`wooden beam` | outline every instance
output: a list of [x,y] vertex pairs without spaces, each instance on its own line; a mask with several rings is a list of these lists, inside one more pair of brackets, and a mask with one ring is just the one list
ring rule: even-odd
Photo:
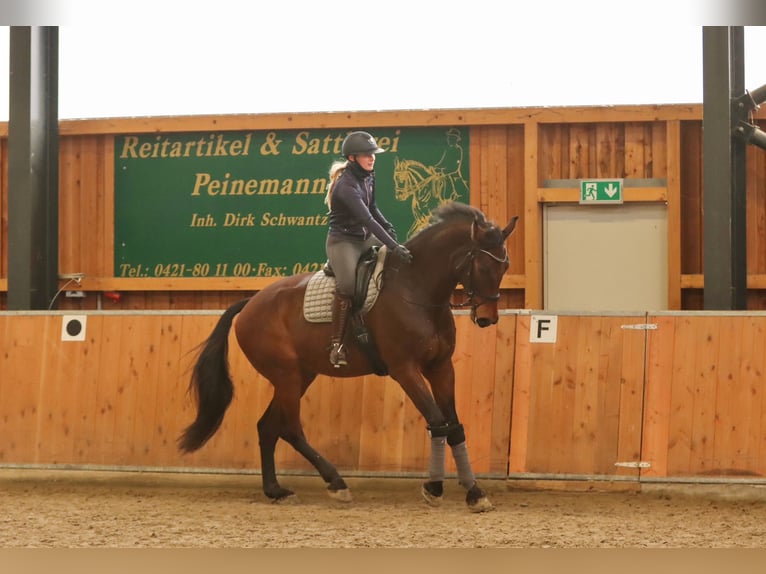
[[[665,202],[668,198],[667,188],[663,187],[649,187],[645,188],[641,187],[623,188],[624,202]],[[575,203],[579,202],[580,196],[580,190],[577,188],[543,188],[537,188],[537,197],[539,202],[546,203]]]
[[[66,120],[60,122],[59,129],[62,136],[103,134],[189,132],[289,129],[312,129],[374,127],[464,125],[494,125],[523,124],[531,120],[540,123],[635,122],[678,120],[702,120],[702,107],[699,103],[654,105],[490,108],[471,109],[368,111],[313,113],[288,113],[151,117],[110,118]],[[0,137],[7,137],[7,123],[0,122]]]
[[525,308],[532,309],[542,309],[544,304],[543,291],[543,254],[542,205],[538,199],[539,180],[538,167],[538,138],[539,126],[537,122],[530,120],[524,126],[524,238],[526,286],[524,301]]
[[677,120],[673,120],[666,123],[667,183],[666,197],[667,203],[667,238],[668,244],[667,248],[668,298],[668,310],[681,310],[682,306],[681,287],[680,283],[682,259],[681,252],[682,207],[681,200],[681,123]]

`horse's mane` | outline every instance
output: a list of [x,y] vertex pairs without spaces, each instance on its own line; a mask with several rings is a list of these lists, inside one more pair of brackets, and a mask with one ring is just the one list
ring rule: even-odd
[[448,224],[461,221],[467,223],[471,223],[475,221],[478,225],[486,230],[484,237],[484,243],[488,245],[498,245],[504,242],[502,231],[486,219],[484,214],[478,209],[466,204],[458,202],[448,202],[441,205],[432,211],[430,217],[429,224],[417,232],[410,240],[413,240],[429,234],[434,230]]
[[430,222],[429,226],[456,219],[462,219],[467,221],[471,221],[475,220],[482,225],[486,222],[484,214],[479,210],[469,205],[458,202],[449,202],[441,205],[434,210],[431,214]]

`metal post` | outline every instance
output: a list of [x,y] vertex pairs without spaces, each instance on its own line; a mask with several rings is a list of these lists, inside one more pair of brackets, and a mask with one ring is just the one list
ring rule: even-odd
[[704,90],[703,118],[704,188],[703,192],[704,218],[704,309],[709,310],[743,310],[747,308],[746,225],[746,173],[745,169],[746,143],[733,135],[735,127],[747,118],[747,111],[734,104],[735,98],[745,92],[744,71],[744,27],[703,27],[703,76]]
[[8,308],[14,310],[48,310],[57,291],[58,283],[58,27],[12,26],[10,33],[10,82],[8,151]]

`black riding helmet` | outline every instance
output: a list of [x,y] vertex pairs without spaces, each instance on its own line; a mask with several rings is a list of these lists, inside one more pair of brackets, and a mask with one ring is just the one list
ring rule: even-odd
[[376,141],[372,135],[363,131],[356,131],[348,134],[342,144],[342,155],[347,158],[350,155],[373,153],[381,153],[386,150],[378,147]]

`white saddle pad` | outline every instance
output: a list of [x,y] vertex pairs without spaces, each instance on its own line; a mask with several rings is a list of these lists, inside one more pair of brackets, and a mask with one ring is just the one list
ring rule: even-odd
[[[335,278],[325,275],[324,271],[320,270],[311,277],[307,286],[303,305],[304,317],[308,322],[317,323],[328,323],[332,321],[332,304],[335,288]],[[379,277],[382,271],[386,252],[385,245],[379,249],[376,265],[369,283],[367,294],[362,312],[367,313],[373,306],[379,294],[380,284]]]

